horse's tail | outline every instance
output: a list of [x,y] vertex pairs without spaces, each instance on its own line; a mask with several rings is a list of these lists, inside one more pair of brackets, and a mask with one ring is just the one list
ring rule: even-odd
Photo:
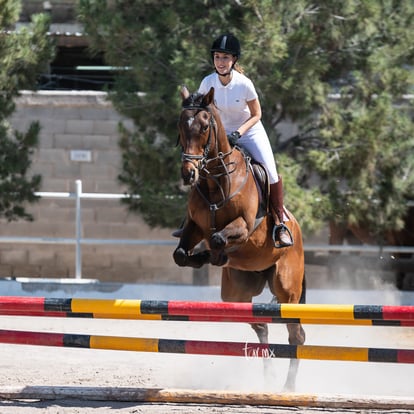
[[306,302],[306,276],[304,272],[302,283],[302,291],[301,296],[299,302],[301,304],[305,304]]

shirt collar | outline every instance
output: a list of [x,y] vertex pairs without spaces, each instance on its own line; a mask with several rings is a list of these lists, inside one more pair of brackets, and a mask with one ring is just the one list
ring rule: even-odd
[[216,72],[216,84],[218,88],[225,89],[232,89],[232,87],[233,87],[236,74],[236,72],[233,68],[232,73],[232,78],[230,82],[226,85],[223,85],[220,80],[219,77],[219,76]]

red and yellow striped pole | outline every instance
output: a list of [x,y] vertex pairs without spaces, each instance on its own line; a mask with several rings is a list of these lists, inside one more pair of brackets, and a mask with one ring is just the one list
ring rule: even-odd
[[219,322],[276,323],[332,324],[351,325],[408,326],[414,326],[414,306],[349,305],[289,304],[271,304],[249,303],[169,301],[134,300],[122,299],[76,299],[17,297],[0,297],[0,315],[31,316],[74,317],[120,319],[167,320]]
[[29,345],[87,348],[96,349],[168,353],[227,356],[236,356],[250,358],[279,358],[372,362],[407,363],[414,363],[414,349],[394,349],[301,345],[267,344],[240,342],[224,342],[168,339],[101,336],[78,334],[48,333],[7,330],[0,330],[0,343]]

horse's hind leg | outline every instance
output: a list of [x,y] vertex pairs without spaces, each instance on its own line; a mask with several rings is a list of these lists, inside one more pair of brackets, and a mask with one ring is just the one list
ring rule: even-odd
[[221,295],[223,301],[234,302],[251,302],[253,297],[259,295],[263,290],[266,283],[267,279],[263,274],[263,272],[244,271],[228,267],[223,267],[222,270]]
[[[277,275],[271,288],[272,292],[277,298],[279,303],[306,303],[306,284],[304,276],[301,282],[298,286],[294,287],[290,283],[284,284],[281,282],[280,275]],[[287,323],[287,329],[289,334],[288,339],[290,345],[303,345],[305,341],[305,333],[301,323]],[[284,387],[284,391],[293,391],[295,388],[296,378],[299,366],[299,359],[290,359],[288,374]]]
[[[222,273],[221,296],[223,301],[234,302],[251,302],[254,296],[259,295],[263,290],[267,280],[267,277],[261,272],[249,272],[226,267],[222,269]],[[250,324],[255,331],[261,343],[267,343],[268,337],[268,331],[267,324]]]
[[[300,324],[287,324],[287,328],[289,333],[289,344],[294,345],[302,345],[305,341],[305,332]],[[290,359],[288,373],[284,388],[285,391],[294,391],[296,383],[296,378],[299,366],[299,359]]]
[[[254,296],[259,295],[263,290],[266,283],[275,271],[275,265],[270,268],[261,272],[245,271],[229,268],[223,268],[222,277],[222,290],[221,294],[224,301],[251,302]],[[251,326],[255,332],[258,338],[260,343],[268,343],[268,325],[264,323],[252,323]],[[264,363],[265,377],[268,379],[273,378],[271,375],[271,361],[265,358]]]

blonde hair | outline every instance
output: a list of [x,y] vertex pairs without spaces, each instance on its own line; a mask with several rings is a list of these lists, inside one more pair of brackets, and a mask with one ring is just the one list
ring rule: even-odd
[[233,69],[242,74],[244,74],[244,70],[242,66],[236,61],[236,64],[235,62]]

